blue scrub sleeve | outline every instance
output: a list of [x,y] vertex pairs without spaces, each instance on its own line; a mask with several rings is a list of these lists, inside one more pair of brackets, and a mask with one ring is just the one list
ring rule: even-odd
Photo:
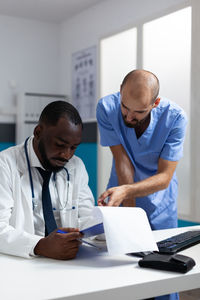
[[177,161],[182,157],[183,153],[183,145],[185,136],[187,121],[187,119],[185,115],[179,115],[179,116],[176,120],[168,137],[162,150],[160,157],[163,159],[171,161]]
[[[116,132],[113,127],[114,124],[111,123],[111,119],[106,110],[102,102],[102,100],[100,100],[97,106],[96,114],[98,125],[98,126],[100,133],[100,144],[103,146],[112,146],[121,144],[120,140]],[[112,113],[117,114],[118,114],[117,110]]]

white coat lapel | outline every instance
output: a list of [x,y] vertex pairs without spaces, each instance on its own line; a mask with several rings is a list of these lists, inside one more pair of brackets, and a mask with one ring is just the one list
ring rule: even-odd
[[19,182],[21,194],[21,204],[23,209],[25,213],[25,217],[26,221],[25,220],[26,226],[27,227],[28,227],[30,231],[34,233],[33,211],[32,199],[32,195],[30,182],[28,169],[26,159],[24,152],[23,150],[20,154],[18,162],[18,169],[20,177],[20,182]]

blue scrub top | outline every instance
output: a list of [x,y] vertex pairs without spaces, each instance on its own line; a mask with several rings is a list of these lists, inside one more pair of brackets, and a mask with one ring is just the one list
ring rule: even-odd
[[[121,97],[119,91],[118,93],[106,96],[100,100],[97,106],[97,119],[100,132],[100,141],[102,146],[112,146],[122,144],[131,160],[134,167],[134,181],[137,182],[147,178],[156,174],[158,166],[158,158],[171,161],[177,161],[182,157],[183,151],[183,145],[187,121],[185,113],[178,105],[168,99],[162,98],[158,106],[151,111],[151,118],[149,126],[141,136],[137,139],[134,128],[130,128],[125,125],[122,117],[120,105]],[[159,191],[144,197],[136,198],[136,206],[143,208],[146,212],[150,222],[152,229],[161,229],[175,227],[177,226],[177,206],[176,202],[178,189],[176,175],[175,173],[167,189]],[[114,160],[113,163],[108,187],[118,186],[118,182]]]

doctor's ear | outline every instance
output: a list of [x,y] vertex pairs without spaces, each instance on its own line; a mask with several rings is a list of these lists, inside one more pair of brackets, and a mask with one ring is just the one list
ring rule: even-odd
[[38,139],[41,137],[42,130],[42,126],[41,125],[37,125],[35,128],[33,134],[34,132],[34,136],[37,140]]

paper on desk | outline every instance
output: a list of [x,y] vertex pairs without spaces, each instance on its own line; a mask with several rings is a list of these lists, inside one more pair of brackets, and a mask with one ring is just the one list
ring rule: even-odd
[[94,207],[93,213],[95,218],[99,223],[103,222],[107,246],[109,254],[115,255],[131,253],[132,252],[158,251],[157,245],[153,236],[147,216],[144,210],[140,208],[132,207]]

